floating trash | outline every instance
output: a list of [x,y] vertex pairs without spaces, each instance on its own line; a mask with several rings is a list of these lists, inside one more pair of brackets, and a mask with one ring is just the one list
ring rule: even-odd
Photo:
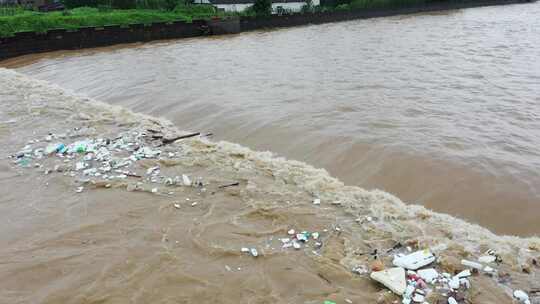
[[402,267],[406,269],[416,270],[422,267],[430,264],[435,261],[435,257],[428,249],[424,250],[418,251],[408,255],[399,255],[394,258],[393,263],[396,266]]
[[374,280],[382,284],[392,291],[398,295],[403,295],[407,287],[405,275],[405,270],[401,267],[396,267],[388,269],[371,273],[370,277]]

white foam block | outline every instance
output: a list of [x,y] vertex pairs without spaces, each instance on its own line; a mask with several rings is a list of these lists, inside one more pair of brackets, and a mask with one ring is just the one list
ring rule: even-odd
[[401,267],[392,268],[376,272],[372,272],[370,276],[372,279],[382,284],[388,288],[393,292],[400,296],[404,293],[407,286],[406,281],[405,270]]

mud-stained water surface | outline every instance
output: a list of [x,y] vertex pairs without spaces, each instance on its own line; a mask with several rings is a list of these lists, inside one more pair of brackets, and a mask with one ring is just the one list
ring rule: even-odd
[[475,260],[489,249],[494,250],[500,261],[491,265],[499,272],[492,274],[482,271],[469,278],[472,288],[451,292],[445,284],[431,285],[427,289],[430,303],[439,303],[451,295],[469,303],[510,303],[513,288],[524,289],[533,296],[538,284],[540,239],[497,236],[485,229],[445,215],[433,213],[419,206],[407,205],[387,193],[346,186],[322,170],[225,142],[214,143],[202,136],[185,138],[169,144],[166,140],[184,135],[168,122],[136,114],[66,92],[59,88],[7,70],[0,70],[0,124],[1,153],[11,157],[3,157],[0,164],[3,193],[1,199],[0,302],[7,303],[321,303],[326,300],[341,303],[390,303],[400,299],[368,278],[369,270],[375,258],[391,267],[393,255],[429,248],[439,259],[435,266],[440,273],[453,274],[467,268],[459,263],[462,258]]
[[528,236],[540,234],[538,215],[540,211],[540,107],[540,3],[461,10],[430,14],[373,19],[272,31],[264,31],[217,38],[180,40],[125,47],[25,57],[4,64],[30,76],[45,80],[108,103],[126,107],[134,111],[166,118],[182,129],[215,133],[215,138],[239,143],[259,151],[269,151],[325,169],[347,184],[391,192],[407,202],[415,203],[480,224],[498,233]]
[[[535,304],[540,301],[540,239],[529,235],[538,234],[539,149],[538,106],[540,93],[538,16],[540,5],[532,4],[360,21],[248,34],[216,39],[194,39],[105,49],[31,56],[2,63],[19,71],[0,69],[0,262],[0,303],[325,303],[400,303],[402,299],[368,277],[372,269],[392,268],[394,256],[431,251],[438,259],[430,265],[441,275],[427,285],[409,272],[409,282],[425,293],[427,303],[446,303],[451,296],[461,303],[512,303],[513,290],[524,290]],[[482,263],[481,269],[452,287],[455,274],[472,267],[463,265],[461,259]],[[285,155],[287,159],[268,152],[258,152],[232,142]],[[390,190],[407,203],[382,190],[365,190],[357,186]],[[472,224],[453,216],[428,210],[425,206],[470,220]],[[477,223],[501,233],[522,235],[517,237],[497,235]],[[202,134],[177,139],[199,130]]]

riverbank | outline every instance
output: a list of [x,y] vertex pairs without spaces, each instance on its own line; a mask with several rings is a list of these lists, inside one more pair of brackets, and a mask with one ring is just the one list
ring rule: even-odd
[[[40,22],[35,24],[36,29],[41,28],[40,32],[31,31],[25,32],[19,32],[17,22],[4,24],[1,32],[8,33],[16,33],[12,36],[0,38],[0,60],[16,57],[28,54],[61,50],[89,48],[128,43],[167,39],[173,39],[213,35],[230,34],[266,28],[278,28],[352,20],[441,11],[485,6],[504,5],[523,3],[529,3],[529,0],[480,0],[476,1],[454,1],[416,4],[399,7],[357,9],[338,10],[329,12],[299,13],[283,15],[273,15],[269,17],[254,17],[246,16],[218,20],[192,19],[198,15],[188,15],[181,13],[148,12],[144,15],[137,12],[125,13],[112,12],[109,18],[102,16],[86,20],[78,17],[62,16],[54,16],[44,25]],[[157,17],[161,22],[146,23]],[[143,23],[131,24],[136,20],[148,20]],[[22,21],[23,27],[33,28]],[[85,26],[97,22],[97,25]],[[104,25],[112,22],[116,25]],[[49,29],[58,26],[62,28]],[[25,18],[34,18],[30,16]]]
[[185,22],[190,22],[194,19],[208,19],[225,15],[217,11],[214,7],[206,5],[200,5],[198,6],[178,6],[175,10],[143,9],[102,9],[87,7],[76,8],[60,12],[49,12],[45,13],[25,10],[13,10],[12,14],[0,15],[0,38],[13,36],[17,33],[24,32],[45,33],[52,30],[65,30],[69,31],[92,27],[100,27],[113,25],[120,26],[126,26],[134,24],[147,24],[182,21]]
[[[390,303],[399,298],[368,278],[370,268],[375,256],[390,268],[393,253],[429,248],[440,259],[433,267],[451,273],[465,269],[460,259],[476,260],[491,248],[501,260],[492,266],[498,271],[495,275],[481,272],[470,277],[471,289],[459,291],[471,303],[511,303],[512,289],[523,289],[531,294],[538,287],[540,239],[496,236],[484,228],[414,205],[406,205],[388,193],[347,186],[323,170],[226,142],[215,143],[204,137],[194,137],[163,146],[158,146],[168,135],[184,133],[165,120],[133,113],[120,107],[113,107],[66,91],[61,88],[0,68],[0,135],[1,145],[0,176],[9,192],[1,198],[2,222],[9,223],[0,235],[3,244],[0,255],[4,262],[0,272],[2,291],[0,296],[4,302],[79,303],[91,301],[112,302],[134,301],[142,303],[172,301],[235,303],[251,301],[319,303],[330,300],[340,303]],[[115,157],[115,162],[123,173],[96,174],[98,170],[83,172],[79,164],[90,162],[92,153],[37,157],[35,150],[59,141],[67,144],[95,140],[109,146],[109,152],[144,151],[147,157],[133,162],[126,167]],[[317,232],[320,245],[310,240],[298,250],[281,245],[290,230]],[[193,183],[169,182],[168,177],[187,175]],[[5,156],[18,154],[22,150],[32,151],[30,158],[9,159]],[[431,304],[446,297],[433,290],[428,296]],[[257,258],[242,252],[242,247],[257,248]],[[99,156],[107,154],[100,148]]]

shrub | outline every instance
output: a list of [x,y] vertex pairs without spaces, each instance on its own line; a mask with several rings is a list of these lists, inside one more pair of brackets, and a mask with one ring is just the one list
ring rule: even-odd
[[174,8],[174,12],[177,13],[185,15],[191,16],[194,18],[198,18],[211,17],[215,15],[216,15],[216,8],[213,6],[209,4],[179,4]]
[[257,16],[267,16],[271,14],[272,10],[272,5],[271,0],[255,0],[254,4],[253,5],[253,10]]

